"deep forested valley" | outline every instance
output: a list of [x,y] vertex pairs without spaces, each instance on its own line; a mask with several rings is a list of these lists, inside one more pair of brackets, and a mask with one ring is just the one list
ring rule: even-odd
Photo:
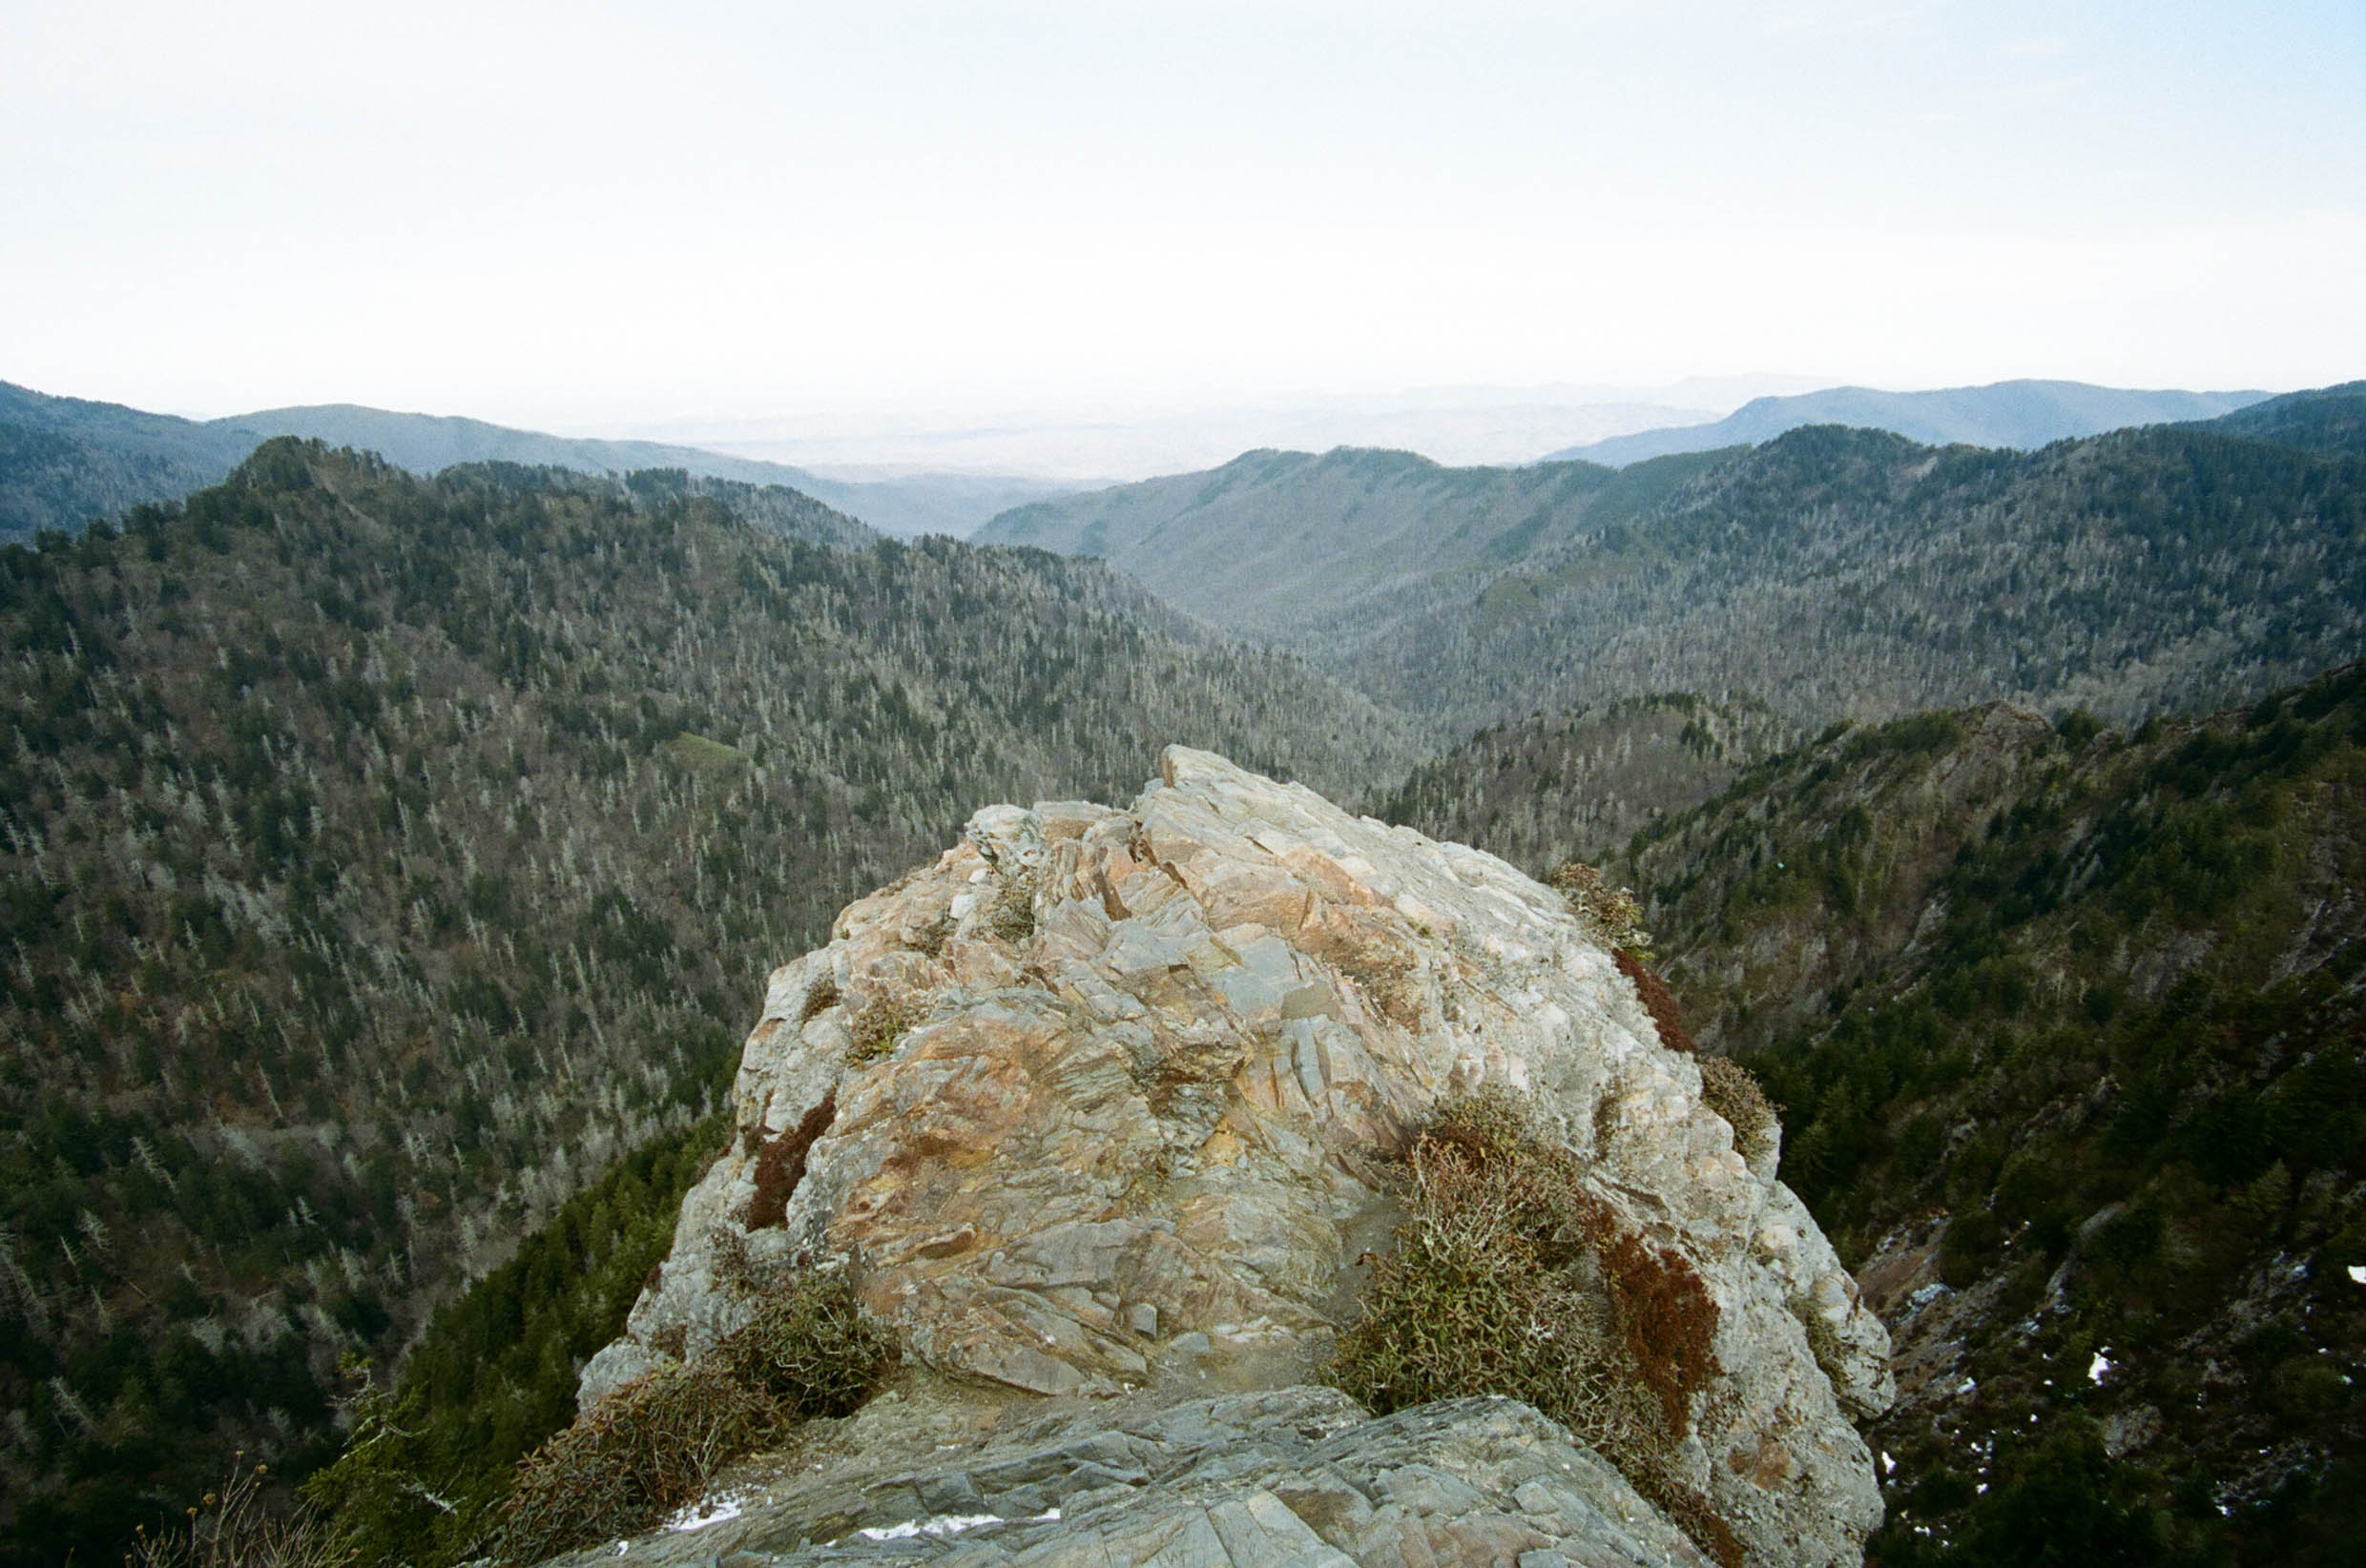
[[[1783,1172],[1840,1248],[1895,1336],[1902,1399],[1872,1433],[1888,1460],[1889,1524],[1873,1545],[1879,1562],[2023,1563],[2064,1549],[2093,1562],[2342,1562],[2364,1537],[2356,1498],[2366,1468],[2366,667],[2353,665],[2231,713],[2115,731],[2075,709],[2053,719],[2001,704],[1830,731],[1747,769],[1714,799],[1645,824],[1606,863],[1637,890],[1690,1029],[1754,1069],[1784,1110]],[[1552,847],[1469,801],[1417,822],[1544,863]],[[1534,810],[1547,821],[1576,812],[1587,789],[1540,779]],[[1491,740],[1461,753],[1478,772]]]
[[[327,1494],[363,1538],[440,1561],[465,1545],[425,1499],[482,1507],[521,1455],[572,1418],[576,1369],[616,1331],[704,1162],[763,975],[815,942],[841,904],[939,852],[988,802],[1132,796],[1170,740],[1196,745],[1544,874],[1581,859],[1640,893],[1658,962],[1704,1049],[1747,1063],[1783,1107],[1784,1166],[1897,1336],[1903,1400],[1871,1434],[1887,1460],[1882,1563],[2025,1561],[2037,1519],[2102,1562],[2337,1561],[2356,1539],[2366,1318],[2366,1073],[2358,846],[2366,841],[2366,480],[2350,393],[2245,408],[2213,429],[2160,427],[2007,454],[1831,428],[1626,469],[1442,470],[1403,454],[1253,455],[1226,470],[1031,513],[1067,550],[889,541],[798,492],[656,470],[618,480],[493,464],[420,479],[371,456],[278,439],[212,488],[0,555],[0,1561],[109,1560],[200,1494],[240,1450],[293,1482],[370,1435]],[[1254,585],[1265,619],[1192,619],[1226,583]],[[1244,527],[1292,557],[1286,571],[1240,546]]]
[[1302,652],[1343,680],[1451,739],[1490,725],[1677,690],[1761,703],[1801,730],[1998,697],[2046,708],[2084,706],[2114,720],[2243,702],[2350,656],[2360,638],[2366,458],[2355,445],[2354,394],[2337,389],[2256,404],[2210,426],[2160,425],[2056,444],[2035,452],[1921,445],[1883,431],[1811,425],[1756,446],[1661,458],[1616,470],[1582,463],[1450,469],[1403,452],[1252,453],[1220,469],[1032,505],[1003,515],[977,537],[1107,558],[1194,614]]
[[623,1153],[685,1128],[717,1104],[763,973],[810,943],[842,902],[936,852],[979,803],[1131,792],[1178,734],[1344,794],[1409,758],[1402,727],[1290,659],[1233,650],[1159,609],[1104,567],[1033,553],[886,543],[799,496],[646,473],[627,486],[550,471],[465,467],[423,483],[374,460],[279,441],[218,487],[82,534],[0,553],[8,759],[0,763],[7,973],[0,1007],[0,1393],[11,1560],[92,1557],[210,1482],[236,1446],[299,1471],[332,1455],[341,1354],[390,1361],[431,1305],[495,1263]]

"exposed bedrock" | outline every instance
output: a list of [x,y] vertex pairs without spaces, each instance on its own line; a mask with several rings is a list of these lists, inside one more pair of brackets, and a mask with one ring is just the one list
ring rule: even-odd
[[695,1355],[746,1318],[746,1271],[789,1260],[850,1269],[863,1299],[929,1368],[1051,1396],[1299,1383],[1353,1305],[1357,1257],[1389,1232],[1392,1162],[1442,1096],[1494,1083],[1526,1091],[1552,1135],[1586,1160],[1589,1193],[1621,1229],[1689,1260],[1717,1307],[1713,1379],[1691,1395],[1678,1464],[1759,1563],[1853,1562],[1881,1510],[1869,1455],[1851,1423],[1890,1401],[1886,1336],[1814,1222],[1771,1167],[1753,1169],[1704,1096],[1695,1061],[1662,1045],[1630,982],[1552,893],[1491,856],[1348,815],[1311,793],[1178,746],[1130,810],[1069,802],[986,808],[939,861],[846,908],[828,945],[775,972],[736,1083],[738,1136],[685,1203],[673,1252],[613,1343],[583,1373],[584,1404],[663,1360]]

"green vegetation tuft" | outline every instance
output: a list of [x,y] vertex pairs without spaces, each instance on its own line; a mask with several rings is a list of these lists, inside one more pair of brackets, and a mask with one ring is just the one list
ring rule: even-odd
[[855,1012],[849,1023],[850,1042],[844,1057],[849,1064],[864,1064],[889,1054],[906,1032],[922,1020],[924,1012],[917,1001],[901,994],[880,991]]

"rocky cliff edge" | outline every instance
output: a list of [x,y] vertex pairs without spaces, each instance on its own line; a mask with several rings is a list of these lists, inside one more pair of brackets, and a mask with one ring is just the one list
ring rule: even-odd
[[1622,1230],[1686,1258],[1715,1302],[1714,1378],[1691,1396],[1678,1465],[1758,1564],[1853,1562],[1881,1509],[1867,1450],[1851,1424],[1889,1404],[1888,1339],[1811,1217],[1760,1153],[1754,1170],[1704,1097],[1695,1062],[1663,1045],[1632,985],[1556,895],[1488,855],[1346,814],[1305,789],[1258,777],[1211,754],[1174,746],[1131,810],[1068,802],[986,808],[939,861],[846,908],[828,945],[775,972],[736,1083],[738,1136],[684,1204],[672,1254],[634,1306],[627,1332],[585,1368],[582,1404],[667,1361],[695,1356],[749,1316],[745,1282],[783,1264],[849,1269],[863,1301],[932,1372],[1069,1401],[1131,1394],[1124,1403],[1304,1382],[1354,1308],[1360,1255],[1384,1244],[1396,1219],[1391,1162],[1443,1096],[1494,1083],[1525,1091],[1555,1138],[1585,1160],[1589,1193]]

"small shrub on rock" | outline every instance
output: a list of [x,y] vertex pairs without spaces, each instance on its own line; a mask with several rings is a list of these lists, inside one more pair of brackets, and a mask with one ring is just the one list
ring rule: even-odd
[[1738,1562],[1736,1539],[1705,1501],[1676,1478],[1675,1451],[1689,1422],[1690,1402],[1718,1372],[1712,1350],[1719,1311],[1703,1280],[1682,1253],[1628,1232],[1584,1185],[1580,1159],[1544,1135],[1525,1099],[1492,1086],[1442,1104],[1407,1156],[1409,1217],[1390,1253],[1373,1259],[1360,1319],[1340,1335],[1328,1374],[1336,1385],[1380,1413],[1442,1398],[1491,1393],[1522,1399],[1566,1426],[1603,1455],[1721,1561]]
[[842,1275],[805,1275],[787,1288],[766,1292],[753,1319],[718,1345],[714,1356],[737,1382],[761,1390],[782,1416],[799,1419],[842,1416],[857,1410],[899,1362],[899,1349],[894,1334],[861,1311],[851,1285]]
[[617,1390],[521,1461],[488,1544],[496,1562],[525,1565],[581,1545],[640,1533],[703,1494],[719,1469],[799,1420],[849,1413],[866,1399],[898,1362],[898,1346],[892,1332],[864,1316],[845,1276],[804,1274],[765,1291],[753,1318],[696,1362],[664,1368]]
[[1707,1105],[1734,1128],[1736,1149],[1754,1168],[1760,1166],[1777,1151],[1780,1126],[1776,1108],[1753,1072],[1728,1058],[1712,1057],[1700,1059],[1704,1099]]
[[1651,935],[1641,927],[1642,906],[1630,889],[1611,887],[1596,867],[1574,860],[1566,862],[1551,873],[1547,882],[1561,893],[1574,914],[1610,948],[1628,950],[1648,960]]
[[1614,951],[1614,962],[1635,986],[1640,1000],[1652,1021],[1661,1042],[1670,1048],[1690,1055],[1697,1054],[1697,1045],[1683,1024],[1679,1006],[1664,980],[1628,949],[1622,947]]
[[1002,941],[1013,943],[1026,940],[1033,936],[1036,926],[1033,888],[1025,880],[1013,877],[1003,883],[990,908],[988,923],[992,935]]
[[892,1051],[903,1035],[921,1020],[920,1008],[904,998],[882,992],[875,996],[856,1013],[850,1022],[851,1042],[845,1057],[849,1064],[859,1064],[879,1059]]
[[713,1359],[663,1368],[617,1390],[521,1461],[511,1492],[502,1507],[489,1545],[497,1562],[529,1564],[571,1548],[639,1533],[699,1496],[716,1470],[751,1448],[778,1422],[773,1403],[761,1391],[742,1383]]

